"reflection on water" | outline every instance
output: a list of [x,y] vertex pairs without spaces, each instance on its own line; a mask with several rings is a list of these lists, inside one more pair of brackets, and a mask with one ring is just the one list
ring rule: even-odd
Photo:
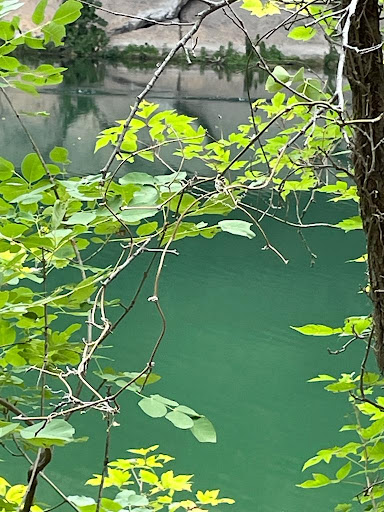
[[[105,161],[108,150],[101,151],[92,157],[96,136],[101,130],[110,126],[118,119],[125,118],[136,97],[151,77],[151,72],[108,66],[96,66],[91,64],[87,68],[87,74],[76,68],[69,70],[63,84],[50,90],[44,89],[38,98],[16,92],[11,95],[18,111],[46,111],[50,113],[49,117],[24,117],[25,121],[34,134],[36,141],[46,155],[55,146],[65,146],[70,150],[73,174],[85,174],[99,170]],[[246,80],[242,74],[234,74],[230,77],[220,79],[216,71],[194,69],[180,70],[176,68],[170,68],[165,71],[148,97],[152,101],[160,103],[163,109],[176,109],[178,112],[198,118],[200,123],[213,135],[229,132],[235,126],[245,121],[249,113],[249,106],[246,100]],[[18,164],[22,160],[22,155],[30,150],[26,137],[19,136],[22,150],[14,144],[14,133],[20,131],[17,122],[0,98],[0,135],[4,152],[3,156]],[[252,98],[262,97],[264,93],[264,86],[251,87]]]
[[[365,280],[363,267],[344,262],[363,253],[361,234],[322,229],[306,231],[307,240],[318,257],[315,267],[310,269],[308,254],[295,231],[270,219],[264,225],[268,235],[290,261],[286,267],[273,253],[261,250],[264,244],[259,235],[252,241],[223,234],[210,241],[198,238],[179,242],[180,256],[168,259],[160,291],[169,329],[160,351],[156,369],[163,377],[155,391],[206,413],[218,427],[218,445],[200,445],[190,434],[175,429],[167,421],[151,419],[139,411],[134,395],[121,402],[121,426],[113,430],[111,458],[123,457],[127,448],[159,443],[163,451],[177,456],[177,472],[195,473],[197,485],[204,488],[220,487],[225,495],[237,498],[232,512],[330,512],[334,504],[344,500],[343,489],[329,488],[313,491],[298,490],[294,484],[304,479],[300,471],[303,461],[321,448],[349,441],[349,433],[336,434],[348,410],[343,397],[327,395],[320,386],[305,384],[306,380],[319,373],[337,374],[341,371],[353,371],[357,366],[361,347],[353,346],[346,357],[329,357],[323,340],[307,338],[289,329],[289,325],[300,325],[311,322],[339,325],[346,316],[363,313],[366,307],[363,296],[356,293]],[[103,165],[105,157],[101,152],[90,158],[97,133],[125,115],[150,76],[147,72],[107,68],[91,68],[89,77],[79,82],[74,72],[62,86],[33,99],[17,93],[13,99],[18,110],[51,111],[49,118],[25,118],[46,155],[56,144],[71,149],[72,173],[95,172]],[[248,117],[244,76],[238,75],[221,79],[212,71],[179,70],[167,69],[150,98],[165,107],[197,117],[211,133],[229,132]],[[56,450],[54,463],[46,472],[69,494],[88,494],[81,484],[90,477],[90,470],[100,471],[104,440],[103,425],[96,413],[89,413],[76,418],[77,436],[84,436],[91,427],[94,434],[88,443]],[[153,291],[148,288],[124,326],[115,335],[115,349],[105,349],[105,356],[114,358],[119,371],[132,370],[143,365],[158,330],[158,319],[146,298]],[[2,105],[0,130],[3,156],[18,163],[30,148],[9,111]],[[329,204],[319,202],[307,216],[334,222],[355,213],[339,202],[330,212]],[[132,266],[114,290],[117,297],[127,293],[141,274],[140,266]],[[17,474],[11,463],[1,469],[9,479],[18,480],[26,475]],[[253,84],[252,98],[264,97],[263,85]],[[115,247],[103,256],[109,262],[116,258]]]

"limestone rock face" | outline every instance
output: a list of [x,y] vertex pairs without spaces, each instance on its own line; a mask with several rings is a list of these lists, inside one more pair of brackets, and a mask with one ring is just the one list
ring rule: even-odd
[[[108,22],[107,32],[110,37],[110,45],[122,48],[131,44],[143,45],[148,44],[160,48],[171,49],[188,29],[188,26],[176,23],[193,23],[198,13],[206,8],[207,4],[199,0],[103,0],[102,5],[108,12],[99,10],[98,14]],[[230,19],[234,14],[227,8],[227,15],[221,10],[212,14],[206,18],[194,38],[189,44],[198,52],[204,47],[208,53],[216,52],[221,46],[227,47],[229,41],[235,50],[245,53],[246,39],[244,34]],[[277,31],[264,40],[267,49],[273,45],[287,57],[316,58],[323,58],[329,51],[329,45],[319,32],[311,41],[300,42],[289,39],[285,30]],[[256,41],[258,35],[265,34],[286,18],[287,14],[268,16],[261,18],[252,15],[247,11],[241,8],[239,3],[234,3],[231,8],[241,18],[251,38]],[[23,30],[34,27],[30,21],[33,11],[39,0],[25,0],[24,6],[14,14],[20,14],[23,20]],[[50,0],[47,14],[53,13],[62,0]],[[155,24],[160,21],[164,24]]]
[[130,15],[133,18],[118,16],[100,11],[99,15],[103,17],[108,23],[108,30],[110,34],[123,33],[132,31],[141,28],[150,26],[153,22],[160,21],[167,21],[177,19],[180,11],[183,6],[187,4],[189,0],[142,0],[138,1],[130,0],[103,0],[103,7],[113,11]]

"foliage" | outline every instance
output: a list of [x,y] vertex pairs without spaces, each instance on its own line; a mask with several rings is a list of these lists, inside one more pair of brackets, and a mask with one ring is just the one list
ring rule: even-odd
[[[348,336],[348,340],[341,348],[334,351],[328,350],[333,354],[343,353],[351,343],[356,342],[365,343],[365,357],[363,361],[360,374],[342,374],[339,379],[324,373],[308,381],[326,383],[325,390],[335,393],[343,393],[348,397],[353,413],[352,418],[340,428],[340,432],[353,433],[354,437],[344,445],[319,450],[316,455],[306,461],[303,467],[303,471],[316,465],[329,465],[337,459],[341,459],[341,467],[338,463],[333,477],[323,473],[313,473],[312,478],[301,483],[297,486],[306,489],[311,489],[339,483],[351,483],[360,488],[350,503],[340,504],[335,508],[335,512],[345,511],[350,512],[355,504],[361,504],[365,506],[364,510],[383,511],[384,503],[384,492],[383,481],[381,476],[383,467],[384,451],[383,435],[384,431],[384,397],[380,394],[384,381],[381,375],[366,371],[366,365],[372,341],[372,321],[370,317],[351,317],[346,319],[343,327],[333,328],[323,325],[317,325],[309,324],[295,329],[305,335],[320,336]],[[365,261],[364,257],[357,260]]]
[[[187,62],[184,55],[180,54],[176,54],[172,59],[171,63],[182,68],[186,67],[192,64],[197,64],[203,69],[207,67],[228,72],[243,71],[247,61],[247,56],[233,49],[233,45],[230,41],[226,46],[221,46],[216,52],[208,53],[205,47],[202,47],[199,53],[190,55],[190,62]],[[128,67],[137,67],[150,68],[157,64],[165,58],[167,54],[166,49],[160,49],[147,43],[143,45],[130,44],[122,49],[115,47],[108,49],[106,53],[106,57],[109,62],[120,62]]]
[[[158,474],[164,465],[173,460],[173,457],[159,453],[153,453],[157,450],[158,444],[147,448],[126,450],[131,453],[130,458],[113,460],[109,463],[106,477],[96,474],[86,482],[87,485],[108,488],[110,497],[102,497],[100,507],[100,512],[117,512],[124,510],[139,512],[157,511],[166,508],[170,511],[183,510],[193,510],[197,512],[206,512],[208,508],[223,504],[233,504],[235,500],[228,498],[220,498],[218,490],[197,491],[192,498],[185,499],[184,493],[192,493],[192,481],[193,475],[175,475],[172,469]],[[28,487],[20,484],[12,486],[4,479],[0,477],[0,500],[2,507],[11,512],[18,511]],[[81,512],[95,512],[97,503],[93,497],[87,496],[69,495],[66,500]],[[42,512],[43,508],[37,505],[32,506],[32,512]],[[180,493],[184,494],[179,497]]]
[[[297,486],[306,489],[311,489],[339,483],[351,483],[359,488],[352,502],[338,505],[334,511],[351,511],[354,504],[365,504],[364,510],[382,510],[384,505],[384,489],[381,475],[383,467],[384,453],[383,433],[384,429],[384,398],[379,394],[384,382],[379,374],[366,372],[362,375],[344,374],[338,379],[329,375],[320,375],[309,382],[326,382],[325,389],[334,393],[343,393],[347,395],[353,411],[352,418],[340,428],[340,432],[344,432],[350,436],[353,432],[354,438],[341,446],[336,446],[318,451],[316,455],[306,461],[303,467],[303,471],[316,465],[329,465],[338,459],[334,477],[322,473],[313,473],[312,478],[301,483]],[[325,470],[329,475],[330,470]]]
[[[160,468],[173,459],[168,455],[153,453],[157,450],[158,444],[145,449],[132,449],[127,451],[140,457],[124,459],[118,459],[109,463],[108,473],[104,480],[104,487],[116,487],[119,491],[112,500],[123,508],[138,507],[136,512],[148,510],[160,510],[167,506],[171,512],[179,509],[200,511],[205,510],[207,506],[216,506],[220,504],[233,504],[235,500],[227,498],[218,498],[219,490],[196,491],[194,499],[184,499],[184,495],[176,500],[176,494],[182,492],[192,493],[191,487],[193,475],[175,475],[172,469],[159,474]],[[103,475],[96,474],[85,483],[92,486],[99,486]],[[79,497],[71,497],[71,501],[80,506],[77,502]],[[136,492],[131,488],[132,484],[137,488]],[[111,500],[104,498],[107,503]],[[130,487],[129,491],[126,487]]]
[[[260,53],[263,58],[267,61],[272,62],[280,62],[285,61],[284,56],[280,50],[274,45],[267,47],[264,41],[261,41],[260,46]],[[252,52],[252,48],[253,47],[248,44],[248,52],[246,53],[251,53]]]
[[96,0],[92,2],[92,6],[87,4],[83,5],[81,17],[68,27],[65,40],[65,51],[80,57],[89,57],[94,59],[98,57],[106,54],[106,48],[109,42],[105,29],[107,22],[97,14],[95,6],[102,6],[101,2]]
[[[47,85],[56,85],[62,81],[62,72],[66,69],[48,64],[43,64],[34,69],[22,63],[16,58],[10,55],[20,46],[24,46],[34,50],[44,49],[46,44],[51,43],[57,47],[63,45],[63,39],[66,34],[66,26],[79,18],[81,14],[82,4],[76,0],[68,0],[61,5],[49,21],[45,18],[47,0],[40,0],[33,14],[32,20],[36,27],[33,31],[22,32],[20,25],[20,18],[14,16],[11,21],[0,21],[0,76],[2,80],[1,88],[9,87],[16,88],[31,94],[37,94],[37,87]],[[36,32],[41,32],[44,37],[36,37]]]
[[[99,486],[98,498],[72,497],[72,504],[84,512],[131,510],[200,510],[207,505],[233,502],[218,498],[218,491],[197,492],[195,500],[174,501],[175,492],[190,491],[190,476],[156,472],[170,457],[152,453],[157,447],[132,452],[143,457],[109,461],[108,446],[120,409],[117,399],[126,393],[129,402],[151,419],[163,418],[168,426],[189,431],[199,442],[216,442],[216,430],[206,415],[150,390],[161,377],[153,372],[157,352],[166,334],[167,322],[161,303],[161,279],[165,262],[176,254],[183,238],[200,236],[209,240],[218,235],[261,239],[263,247],[288,264],[261,225],[267,216],[301,231],[308,227],[325,226],[347,232],[363,229],[363,221],[358,214],[359,184],[345,156],[355,124],[344,113],[340,91],[335,96],[319,78],[301,68],[295,71],[279,65],[271,69],[243,27],[259,66],[268,76],[265,86],[269,97],[250,100],[250,116],[231,133],[215,140],[196,119],[145,101],[146,95],[177,52],[168,53],[126,117],[98,134],[94,150],[109,149],[109,157],[101,172],[80,178],[71,174],[71,155],[65,147],[52,147],[48,155],[42,155],[7,94],[13,87],[36,96],[39,86],[60,84],[65,68],[44,64],[32,69],[11,54],[21,45],[38,51],[52,44],[58,47],[77,38],[77,30],[66,27],[86,14],[79,26],[85,31],[96,21],[94,8],[86,10],[78,0],[66,0],[47,21],[45,14],[47,0],[40,1],[31,18],[37,30],[22,32],[19,18],[0,22],[0,90],[28,136],[33,152],[25,154],[20,169],[1,157],[0,162],[0,376],[3,394],[0,403],[4,415],[0,428],[1,444],[9,450],[14,444],[24,458],[33,461],[28,486],[11,487],[1,479],[0,488],[5,510],[32,510],[38,476],[50,462],[54,449],[88,439],[76,438],[71,416],[93,410],[106,425],[106,454],[102,473],[87,482]],[[356,477],[363,478],[360,500],[370,499],[369,510],[384,510],[379,500],[383,488],[378,477],[382,468],[382,434],[384,430],[381,397],[373,394],[384,383],[379,375],[364,371],[371,344],[373,328],[371,317],[349,317],[340,328],[315,323],[294,328],[305,335],[350,337],[336,353],[344,352],[352,342],[361,342],[366,349],[360,376],[345,373],[338,379],[322,373],[314,381],[327,381],[327,391],[348,393],[356,414],[356,422],[343,428],[356,433],[358,441],[320,452],[306,463],[305,468],[337,458],[346,458],[333,479],[319,472],[300,487],[318,487]],[[123,367],[123,361],[110,362],[100,351],[116,339],[115,332],[130,324],[130,314],[145,284],[152,286],[148,304],[158,315],[161,326],[142,367]],[[328,37],[338,39],[337,22],[327,6],[293,4],[292,9],[310,15],[317,25],[290,25],[289,37],[303,45],[321,29]],[[329,202],[350,201],[356,214],[334,224],[303,221],[309,207],[319,194],[328,196]],[[110,286],[137,258],[143,263],[143,278],[136,288],[113,294]],[[241,7],[257,17],[278,14],[283,6],[277,1],[243,0]],[[239,57],[230,45],[219,50],[217,64],[233,62]],[[259,208],[248,199],[259,192],[271,195],[268,206]],[[94,52],[106,42],[97,30],[91,48]],[[160,162],[168,171],[162,175],[153,173],[154,162]],[[211,4],[200,15],[200,21],[220,6]],[[120,491],[107,499],[103,490],[116,486]],[[9,13],[17,4],[13,1],[0,4]],[[370,427],[360,420],[360,413],[370,416]],[[335,510],[350,511],[350,504],[340,504]],[[112,256],[102,260],[106,248],[112,248]],[[279,215],[285,207],[296,216]],[[184,39],[177,48],[186,51]],[[91,50],[82,43],[79,52]],[[145,52],[158,56],[150,46]],[[187,173],[186,168],[194,168],[195,174]],[[136,484],[136,491],[124,488]]]

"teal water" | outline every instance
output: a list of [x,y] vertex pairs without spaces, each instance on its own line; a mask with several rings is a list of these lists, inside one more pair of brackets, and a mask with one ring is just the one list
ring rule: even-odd
[[[175,471],[195,474],[196,488],[221,488],[223,495],[236,498],[236,505],[226,508],[235,512],[330,512],[336,504],[352,494],[348,486],[305,491],[294,486],[311,476],[301,473],[301,465],[319,449],[350,441],[349,434],[337,432],[349,412],[345,397],[324,392],[319,384],[307,384],[306,380],[320,373],[336,374],[358,370],[362,347],[355,345],[343,356],[328,356],[327,347],[338,344],[326,338],[305,337],[290,329],[290,325],[313,323],[340,325],[345,317],[367,312],[367,302],[357,291],[365,283],[364,266],[345,262],[364,253],[362,234],[321,228],[306,232],[307,241],[318,257],[315,266],[311,268],[309,255],[295,229],[269,219],[264,226],[270,239],[290,261],[286,266],[271,252],[262,250],[264,243],[259,235],[253,241],[223,234],[211,240],[196,238],[178,243],[179,257],[169,255],[160,286],[160,297],[167,317],[168,329],[157,359],[156,370],[163,378],[150,389],[208,415],[218,431],[217,445],[199,444],[189,433],[177,430],[168,421],[151,419],[140,411],[134,394],[121,401],[120,427],[113,429],[111,457],[124,457],[126,449],[159,443],[163,452],[176,456]],[[143,72],[124,71],[110,68],[84,83],[68,83],[35,99],[14,96],[18,110],[46,110],[52,112],[49,118],[25,118],[36,130],[36,140],[46,153],[56,144],[70,147],[74,173],[96,172],[103,163],[103,155],[88,156],[98,132],[122,116],[148,76]],[[220,79],[210,73],[191,72],[182,77],[172,69],[151,97],[166,108],[175,108],[190,115],[203,116],[203,123],[212,130],[228,130],[247,118],[248,112],[242,76]],[[98,414],[88,413],[74,420],[78,436],[91,435],[89,442],[55,450],[55,461],[46,472],[68,494],[88,494],[91,488],[83,488],[83,482],[100,469],[104,444],[104,426]],[[114,336],[114,349],[106,349],[103,355],[114,358],[116,370],[132,371],[144,366],[161,325],[152,305],[145,299],[153,293],[149,285],[130,316]],[[17,162],[30,149],[22,136],[15,141],[19,130],[10,113],[2,106],[0,130],[3,156]],[[319,219],[335,222],[355,214],[352,206],[319,202],[310,211],[307,221]],[[142,267],[138,264],[131,267],[110,294],[130,298],[134,284],[141,278]],[[26,478],[17,464],[6,464],[0,468],[11,481]],[[103,256],[107,262],[117,258],[115,249],[111,248]],[[261,85],[253,89],[254,98],[264,94]]]

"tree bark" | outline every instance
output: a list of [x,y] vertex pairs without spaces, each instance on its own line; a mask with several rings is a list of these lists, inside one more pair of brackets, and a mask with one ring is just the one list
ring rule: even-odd
[[[381,46],[382,38],[380,31],[380,8],[377,0],[359,0],[355,13],[351,19],[348,42],[348,47],[344,49],[346,53],[346,72],[352,93],[352,101],[353,119],[378,119],[374,122],[359,123],[355,124],[352,152],[352,157],[355,173],[355,178],[360,198],[360,211],[366,236],[370,285],[370,294],[373,305],[373,320],[376,356],[379,369],[384,373],[384,74],[383,55]],[[374,48],[364,54],[360,50]],[[350,4],[344,0],[344,8]]]

